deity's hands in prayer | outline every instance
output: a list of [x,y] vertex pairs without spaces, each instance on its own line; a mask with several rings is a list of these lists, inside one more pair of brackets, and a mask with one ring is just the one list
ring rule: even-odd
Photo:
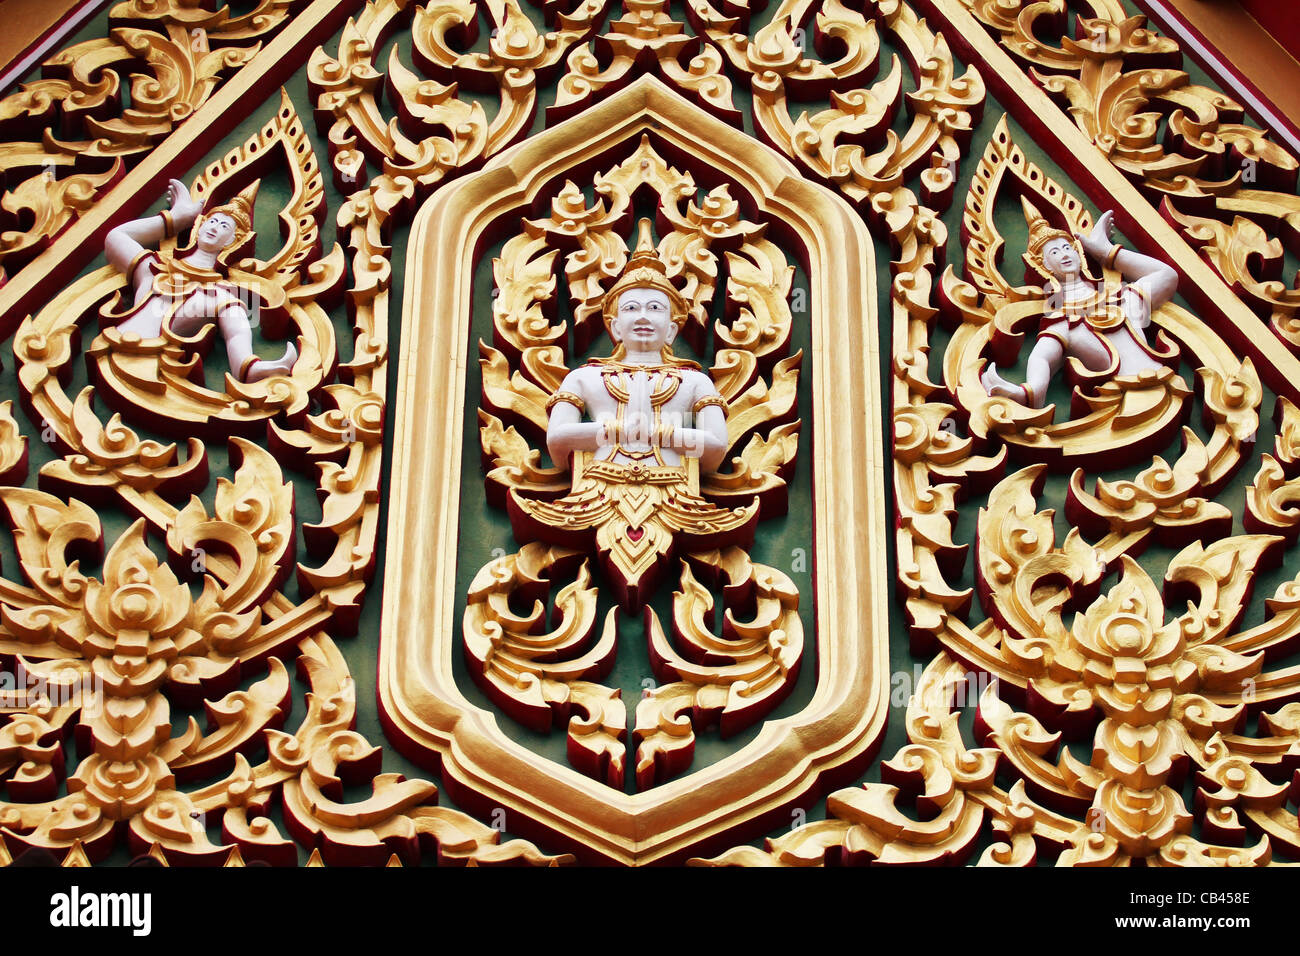
[[[134,290],[133,305],[118,328],[124,332],[135,332],[143,338],[156,338],[166,329],[183,337],[193,336],[209,323],[217,324],[225,341],[231,371],[240,381],[253,382],[290,372],[298,353],[291,342],[279,360],[260,359],[253,351],[249,304],[253,295],[225,277],[219,267],[219,255],[240,243],[252,232],[252,208],[257,185],[205,214],[182,182],[173,178],[167,188],[170,210],[115,227],[106,238],[105,251],[109,262],[126,275]],[[153,251],[163,238],[177,235],[194,226],[192,250],[180,257]]]
[[[683,457],[699,458],[701,471],[715,471],[725,455],[727,444],[724,404],[711,379],[692,364],[672,357],[671,345],[686,317],[684,304],[670,282],[633,274],[623,287],[610,290],[613,307],[606,310],[607,326],[617,348],[608,359],[597,359],[570,373],[552,399],[547,438],[552,460],[563,466],[574,451],[594,451],[596,459],[625,464],[678,465]],[[582,421],[584,410],[592,420]]]
[[594,359],[569,373],[548,403],[547,445],[555,465],[572,469],[571,493],[554,500],[527,499],[512,490],[507,505],[516,536],[521,540],[549,540],[567,547],[595,546],[625,608],[641,608],[677,547],[689,551],[751,541],[759,509],[757,497],[748,506],[719,507],[701,495],[701,475],[717,469],[729,448],[725,402],[710,378],[695,363],[674,356],[671,345],[688,317],[685,299],[672,283],[652,241],[650,220],[642,219],[636,249],[623,273],[602,299],[602,315],[614,346],[611,356]]

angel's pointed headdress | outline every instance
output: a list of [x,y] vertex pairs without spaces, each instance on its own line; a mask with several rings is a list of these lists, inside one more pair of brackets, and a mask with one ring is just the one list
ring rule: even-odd
[[1027,251],[1024,257],[1025,263],[1043,277],[1050,279],[1055,277],[1044,267],[1043,250],[1050,241],[1057,239],[1063,239],[1074,245],[1075,237],[1069,232],[1053,227],[1033,204],[1022,197],[1022,208],[1029,231]]
[[668,297],[673,323],[680,329],[687,321],[687,306],[684,298],[668,277],[667,270],[653,243],[650,219],[644,218],[639,221],[637,245],[622,274],[607,293],[603,304],[602,313],[607,330],[617,312],[619,296],[625,291],[636,288],[649,288],[661,291]]
[[234,221],[236,228],[236,236],[230,245],[235,246],[253,231],[253,209],[259,187],[260,181],[255,181],[228,201],[202,213],[203,219],[219,214],[227,215]]

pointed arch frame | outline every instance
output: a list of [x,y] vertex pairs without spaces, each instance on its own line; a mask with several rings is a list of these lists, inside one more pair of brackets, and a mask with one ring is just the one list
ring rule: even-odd
[[[411,233],[400,359],[378,683],[382,718],[392,743],[414,761],[440,769],[447,792],[470,810],[506,809],[512,832],[560,841],[589,860],[631,864],[678,861],[788,823],[790,807],[861,772],[881,741],[887,714],[889,580],[886,567],[885,450],[873,242],[863,221],[841,198],[807,179],[773,150],[711,116],[647,76],[585,112],[504,152],[479,172],[436,191],[417,214]],[[679,152],[694,152],[745,187],[805,250],[811,282],[814,528],[818,680],[811,702],[796,715],[767,722],[753,741],[724,760],[644,793],[626,795],[527,750],[501,732],[495,716],[463,697],[451,669],[459,631],[454,618],[460,470],[473,265],[490,224],[510,208],[527,207],[545,183],[645,131]]]

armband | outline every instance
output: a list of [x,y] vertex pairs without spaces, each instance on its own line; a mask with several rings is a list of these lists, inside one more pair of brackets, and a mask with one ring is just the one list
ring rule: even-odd
[[1047,337],[1052,338],[1059,342],[1065,351],[1069,352],[1069,343],[1068,336],[1063,334],[1055,329],[1046,329],[1039,332],[1039,338]]
[[575,406],[581,413],[585,411],[585,403],[581,397],[574,393],[566,391],[556,391],[546,403],[546,410],[548,414],[556,404],[566,402]]
[[728,413],[728,408],[724,399],[718,394],[704,396],[695,402],[692,409],[693,413],[697,415],[706,407],[711,405],[715,405],[720,408],[725,419]]
[[171,213],[167,210],[163,210],[159,214],[164,226],[164,235],[167,237],[174,237],[176,233],[175,223]]
[[1105,265],[1105,269],[1114,269],[1117,257],[1122,250],[1122,246],[1116,242],[1112,247],[1106,260]]
[[129,280],[133,281],[138,266],[148,257],[157,255],[153,250],[143,249],[133,257],[127,268],[125,273]]

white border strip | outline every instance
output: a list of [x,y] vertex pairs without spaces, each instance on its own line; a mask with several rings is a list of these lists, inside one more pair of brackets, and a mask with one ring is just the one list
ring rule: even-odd
[[1144,0],[1144,4],[1159,14],[1163,28],[1197,51],[1205,65],[1209,66],[1217,79],[1242,100],[1259,121],[1265,124],[1272,135],[1284,141],[1293,154],[1300,156],[1300,140],[1291,130],[1290,124],[1270,105],[1259,98],[1254,91],[1242,84],[1235,69],[1228,64],[1214,51],[1205,46],[1193,32],[1184,24],[1181,14],[1171,10],[1165,0]]
[[7,88],[39,61],[43,59],[55,48],[61,45],[70,35],[78,30],[103,7],[107,5],[107,0],[90,0],[81,5],[77,11],[53,28],[38,42],[0,74],[0,94],[7,95],[12,92]]

